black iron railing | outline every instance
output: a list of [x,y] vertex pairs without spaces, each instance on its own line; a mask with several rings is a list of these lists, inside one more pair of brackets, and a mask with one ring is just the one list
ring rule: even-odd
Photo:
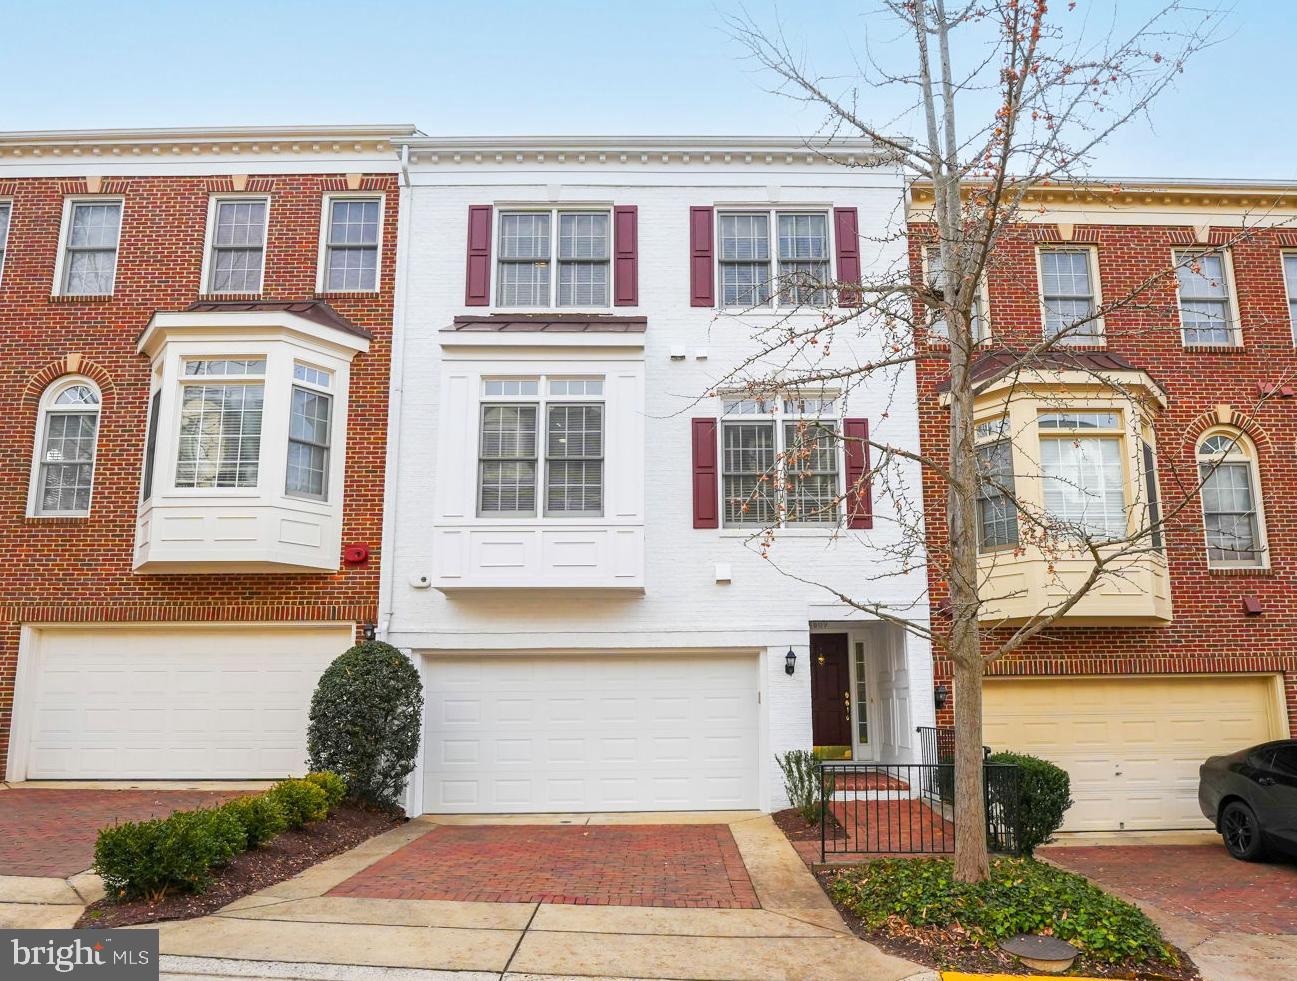
[[[820,765],[821,795],[821,859],[826,862],[831,856],[854,854],[948,854],[955,850],[953,763],[873,764],[826,761]],[[986,763],[983,770],[988,846],[995,851],[1014,853],[1018,851],[1018,802],[1020,798],[1021,771],[1014,765]]]
[[[954,727],[918,726],[915,730],[919,737],[920,761],[927,764],[951,763],[954,757]],[[991,747],[983,745],[984,758],[991,756]]]

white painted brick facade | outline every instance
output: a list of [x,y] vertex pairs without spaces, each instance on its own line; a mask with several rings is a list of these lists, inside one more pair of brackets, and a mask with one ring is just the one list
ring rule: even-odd
[[[811,746],[808,639],[810,621],[863,621],[820,589],[785,577],[735,530],[695,530],[692,525],[690,418],[718,414],[718,402],[702,398],[720,375],[754,348],[745,324],[689,305],[689,206],[856,207],[860,217],[862,265],[901,266],[904,246],[895,234],[903,217],[900,173],[885,167],[851,170],[820,162],[739,162],[645,162],[632,158],[559,163],[553,153],[542,163],[484,156],[480,162],[418,150],[410,166],[411,185],[402,204],[404,293],[397,314],[404,345],[396,381],[401,409],[392,434],[397,468],[389,476],[383,629],[388,640],[406,649],[429,652],[743,650],[761,657],[761,759],[769,762],[760,779],[760,802],[773,809],[784,802],[773,754]],[[641,594],[547,589],[447,593],[411,584],[432,571],[433,506],[438,479],[473,480],[473,474],[436,472],[436,444],[444,413],[477,413],[477,405],[442,405],[440,332],[458,315],[496,310],[464,307],[468,207],[511,205],[637,205],[639,228],[639,306],[609,309],[612,315],[645,315],[645,589]],[[892,541],[897,534],[881,508],[872,530],[829,534],[796,530],[780,535],[772,556],[791,573],[824,581],[851,594],[858,569],[876,573],[884,559],[872,545]],[[914,376],[905,374],[894,392],[853,393],[843,415],[868,418],[876,438],[918,448]],[[905,639],[910,689],[908,728],[932,721],[931,656],[926,640]],[[921,567],[870,587],[869,597],[908,605],[925,596],[926,574]],[[836,348],[844,358],[867,359],[869,339],[843,336]],[[784,653],[791,645],[799,656],[794,676],[784,673]],[[730,563],[732,583],[715,582],[715,564]],[[671,361],[669,351],[684,344],[687,358]],[[917,495],[918,470],[906,474]]]

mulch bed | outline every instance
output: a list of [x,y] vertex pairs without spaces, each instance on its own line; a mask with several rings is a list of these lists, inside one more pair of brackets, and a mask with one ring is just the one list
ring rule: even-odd
[[[913,927],[899,920],[880,929],[870,930],[855,913],[838,903],[832,896],[832,883],[841,870],[823,869],[814,874],[852,931],[860,938],[895,956],[923,964],[934,969],[977,973],[1039,976],[1041,972],[1024,966],[1011,955],[998,949],[979,945],[967,934],[957,929],[932,927]],[[1201,975],[1187,953],[1173,946],[1181,961],[1179,969],[1160,963],[1117,966],[1091,961],[1079,955],[1069,974],[1100,978],[1133,979],[1140,981],[1202,981]]]
[[284,880],[326,859],[346,851],[374,836],[398,826],[406,820],[392,815],[344,805],[324,820],[295,831],[285,831],[263,846],[243,852],[215,873],[211,888],[203,894],[172,893],[153,903],[142,900],[116,901],[105,897],[85,909],[74,927],[99,929],[170,920],[186,919],[206,915],[237,899]]
[[[807,823],[796,808],[789,808],[772,814],[773,819],[777,825],[791,841],[812,841],[817,843],[822,840],[820,825],[816,823]],[[828,825],[825,830],[824,837],[830,840],[841,840],[848,837],[830,812]]]

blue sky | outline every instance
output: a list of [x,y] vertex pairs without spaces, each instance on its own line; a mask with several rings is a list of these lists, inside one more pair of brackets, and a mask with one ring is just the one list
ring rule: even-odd
[[[412,122],[434,134],[555,133],[806,134],[820,121],[812,111],[765,91],[769,80],[753,71],[723,29],[723,14],[739,6],[730,0],[495,0],[397,3],[380,0],[239,0],[164,2],[137,0],[0,0],[8,35],[0,129],[25,129],[288,123]],[[1290,118],[1291,65],[1297,53],[1297,21],[1292,0],[1239,0],[1229,19],[1229,38],[1200,57],[1158,105],[1153,126],[1137,123],[1101,152],[1093,169],[1101,175],[1297,179],[1297,131]],[[764,22],[778,9],[792,37],[800,39],[813,59],[832,67],[844,64],[851,52],[886,41],[872,0],[747,0],[749,13]],[[1121,0],[1123,14],[1160,5],[1162,0]],[[895,98],[876,92],[878,110],[889,111]]]

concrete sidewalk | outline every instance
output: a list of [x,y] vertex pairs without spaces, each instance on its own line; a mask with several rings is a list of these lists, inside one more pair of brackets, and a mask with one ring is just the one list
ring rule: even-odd
[[[201,919],[159,924],[167,978],[232,977],[305,978],[344,981],[379,978],[395,981],[532,979],[565,977],[718,981],[768,981],[772,979],[867,979],[883,981],[936,976],[919,966],[887,955],[852,934],[791,846],[767,815],[742,814],[688,815],[689,823],[724,822],[730,827],[761,904],[762,909],[696,909],[377,899],[325,895],[330,889],[433,828],[438,818],[421,818]],[[575,820],[585,823],[679,823],[680,815],[635,815],[514,819],[518,824]],[[498,823],[498,818],[457,818],[445,823]]]

